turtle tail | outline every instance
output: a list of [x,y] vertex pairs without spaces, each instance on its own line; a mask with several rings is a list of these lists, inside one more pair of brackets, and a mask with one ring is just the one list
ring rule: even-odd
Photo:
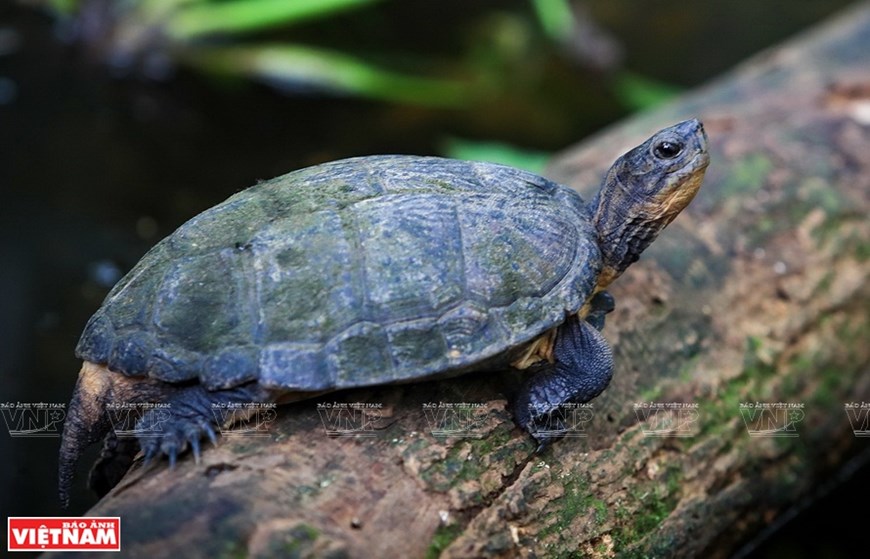
[[58,488],[61,505],[66,508],[69,502],[69,492],[74,475],[76,465],[82,453],[88,446],[105,438],[110,430],[110,423],[105,412],[106,404],[111,397],[112,389],[111,373],[103,366],[85,361],[79,374],[78,380],[67,412],[59,454]]

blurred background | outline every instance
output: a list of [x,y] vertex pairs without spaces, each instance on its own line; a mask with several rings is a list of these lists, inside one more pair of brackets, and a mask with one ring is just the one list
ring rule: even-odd
[[[728,70],[740,61],[816,23],[850,3],[846,0],[719,0],[704,2],[673,0],[473,0],[0,0],[0,402],[67,402],[80,364],[72,354],[79,333],[110,287],[156,242],[189,218],[254,182],[327,160],[378,153],[430,154],[497,161],[541,172],[551,155],[630,113],[651,108]],[[867,502],[867,485],[854,482],[799,517],[753,553],[752,557],[849,557],[859,548],[860,519],[846,513],[845,501]],[[3,428],[0,437],[0,508],[4,516],[61,515],[55,491],[57,438],[11,438]],[[80,514],[96,501],[84,488],[87,467],[83,464],[69,513]]]

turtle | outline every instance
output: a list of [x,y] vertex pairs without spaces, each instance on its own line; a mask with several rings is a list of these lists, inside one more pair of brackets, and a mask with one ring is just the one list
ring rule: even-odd
[[[165,456],[172,465],[188,448],[199,461],[203,437],[215,441],[216,407],[249,403],[296,401],[337,390],[446,377],[482,370],[529,369],[513,401],[515,422],[541,444],[547,443],[549,419],[560,405],[592,401],[609,385],[613,368],[612,352],[602,333],[605,317],[616,304],[606,289],[695,197],[709,162],[705,131],[695,118],[664,128],[614,161],[595,196],[586,202],[576,191],[538,175],[504,165],[425,156],[389,155],[357,157],[316,165],[256,184],[192,218],[156,245],[113,287],[86,325],[74,352],[83,362],[69,406],[60,449],[59,485],[62,501],[67,502],[75,465],[86,446],[104,440],[104,450],[91,473],[90,485],[103,494],[118,481],[140,451],[147,461]],[[106,410],[139,403],[154,406],[137,417],[135,427],[162,426],[156,436],[117,438]]]

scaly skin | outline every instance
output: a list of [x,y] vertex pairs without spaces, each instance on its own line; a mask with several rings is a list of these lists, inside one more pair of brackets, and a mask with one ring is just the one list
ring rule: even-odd
[[617,160],[610,169],[598,194],[589,205],[599,237],[604,266],[598,282],[597,292],[581,310],[581,316],[572,316],[557,329],[551,357],[540,366],[519,392],[514,408],[517,422],[539,442],[539,450],[566,430],[559,423],[557,411],[560,406],[587,402],[598,396],[609,384],[613,369],[612,351],[600,332],[604,325],[604,316],[614,307],[613,299],[604,289],[624,271],[658,235],[692,200],[700,187],[709,159],[706,149],[706,136],[700,122],[691,119],[661,131]]
[[[133,457],[141,448],[147,461],[164,454],[173,466],[178,456],[189,447],[198,461],[201,453],[200,441],[204,436],[216,444],[216,429],[229,426],[218,421],[223,415],[216,411],[231,404],[262,403],[274,402],[279,395],[254,383],[248,383],[228,390],[208,391],[201,385],[177,386],[145,378],[129,377],[112,372],[103,366],[85,361],[81,371],[64,432],[60,455],[60,492],[62,504],[67,504],[72,471],[82,448],[104,439],[103,451],[90,472],[89,486],[102,496],[115,486],[132,463]],[[109,405],[133,404],[131,414],[106,412]],[[160,403],[161,407],[140,412],[134,405]],[[118,430],[133,431],[136,435],[117,436]],[[232,414],[234,420],[245,420],[238,414]]]
[[[584,208],[575,194],[547,180],[502,167],[497,176],[517,181],[518,187],[560,195],[582,220],[577,239],[590,256],[574,264],[572,281],[560,283],[573,303],[564,323],[531,340],[530,362],[543,359],[515,399],[517,422],[542,444],[551,439],[552,413],[565,403],[586,403],[607,388],[613,371],[612,353],[601,332],[614,301],[605,290],[682,210],[698,191],[709,159],[703,129],[697,120],[683,122],[661,131],[614,162],[597,197]],[[193,369],[191,353],[163,354],[153,333],[118,339],[111,321],[97,311],[79,345],[96,357],[84,363],[67,416],[60,456],[59,481],[62,501],[66,502],[76,460],[88,445],[107,438],[112,425],[106,411],[112,404],[159,403],[169,407],[144,413],[134,425],[119,425],[139,432],[138,442],[148,460],[165,455],[172,465],[180,453],[191,448],[196,458],[203,437],[214,439],[215,428],[219,427],[215,406],[233,403],[274,402],[283,396],[280,391],[269,391],[257,381],[262,364],[257,350],[209,353],[203,371]],[[219,265],[220,258],[199,261],[200,266],[174,277],[161,296],[175,300],[183,293],[187,306],[162,305],[161,327],[180,332],[179,340],[189,333],[233,331],[232,317],[227,315],[234,292],[218,282],[194,282],[192,278],[213,278],[213,270],[202,262]],[[91,485],[107,492],[129,465],[137,445],[110,435],[91,478]],[[320,386],[305,362],[282,361],[282,368],[272,367],[272,385],[288,391],[306,392],[310,398],[335,385]],[[130,295],[114,293],[124,317],[143,326],[136,314],[154,309],[140,308],[155,293],[137,284],[135,273],[120,290],[129,289]],[[206,224],[201,231],[192,225],[185,233],[200,235],[181,248],[199,247],[199,242],[224,251],[211,253],[241,259],[250,247],[244,243],[225,248]],[[234,232],[240,235],[252,221],[236,215]],[[372,365],[365,361],[346,361],[355,365],[343,372],[358,373],[358,365]],[[525,285],[499,284],[492,288],[521,290]],[[589,216],[597,234],[597,248],[586,216]],[[280,305],[269,307],[280,318],[285,310]],[[415,368],[407,368],[405,379],[421,373]],[[341,192],[316,191],[317,196],[341,195]],[[203,214],[191,222],[214,218],[214,213]],[[362,381],[377,381],[371,372],[362,375]],[[245,210],[262,210],[262,205],[244,205]],[[172,263],[162,262],[156,271],[165,271]],[[174,238],[158,254],[166,256]],[[350,356],[366,356],[364,346]],[[579,273],[584,265],[594,266],[587,274]],[[499,189],[500,183],[485,183],[487,188]],[[147,265],[135,270],[147,276]],[[327,169],[343,169],[341,161]],[[478,363],[462,363],[467,371]],[[427,165],[445,165],[429,158]],[[202,312],[210,318],[205,322],[196,312]],[[308,203],[325,203],[323,200],[301,200]],[[321,243],[333,239],[330,235],[320,238]],[[448,165],[473,165],[454,161]],[[304,172],[324,172],[325,167]],[[516,347],[504,349],[506,357]],[[485,245],[476,248],[486,255]],[[543,347],[544,356],[533,349]]]
[[[598,194],[589,204],[593,214],[592,220],[599,234],[599,243],[604,261],[604,268],[599,278],[599,290],[605,288],[632,264],[660,233],[691,201],[699,190],[709,159],[703,127],[698,120],[689,120],[660,131],[641,145],[631,150],[617,160],[609,170]],[[665,157],[677,149],[674,157]]]

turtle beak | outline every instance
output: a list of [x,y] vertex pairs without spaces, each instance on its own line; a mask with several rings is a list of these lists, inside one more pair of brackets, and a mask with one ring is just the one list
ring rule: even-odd
[[105,368],[86,361],[82,366],[65,421],[59,456],[59,495],[62,506],[66,508],[69,502],[69,492],[78,460],[85,449],[92,444],[101,440],[107,435],[110,429],[110,424],[104,412],[106,401],[111,391],[111,382]]
[[709,164],[708,141],[707,136],[702,123],[697,119],[691,119],[678,123],[671,128],[681,137],[688,139],[688,148],[696,152],[696,160],[693,166],[695,170],[705,169]]

